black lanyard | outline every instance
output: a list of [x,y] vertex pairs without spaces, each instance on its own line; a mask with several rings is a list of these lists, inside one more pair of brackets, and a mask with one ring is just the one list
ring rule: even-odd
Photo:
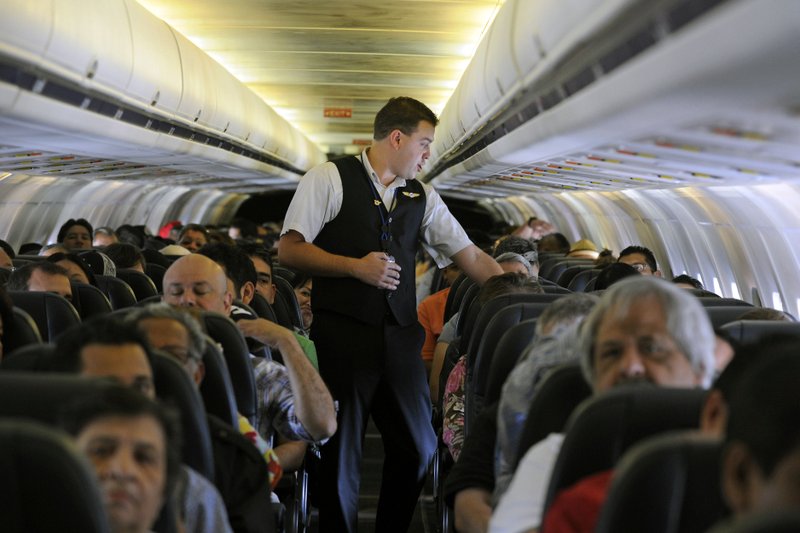
[[[391,226],[392,220],[391,214],[385,205],[364,165],[362,153],[361,160],[364,171],[364,175],[369,185],[374,197],[374,205],[377,207],[381,221],[380,232],[380,238],[381,250],[388,254],[389,252],[389,246],[392,240]],[[396,187],[393,194],[392,208],[396,201],[397,188]]]

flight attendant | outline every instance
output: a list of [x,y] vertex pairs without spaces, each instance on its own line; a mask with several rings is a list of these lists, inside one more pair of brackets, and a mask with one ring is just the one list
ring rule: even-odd
[[375,116],[373,142],[360,156],[350,156],[314,167],[302,178],[287,213],[279,245],[280,264],[308,272],[314,277],[313,298],[314,327],[312,334],[319,356],[320,372],[339,404],[339,430],[322,449],[320,500],[320,531],[352,532],[357,529],[358,494],[363,435],[370,413],[383,438],[386,454],[376,521],[376,531],[407,531],[436,442],[431,422],[431,409],[424,367],[419,353],[425,336],[416,316],[414,257],[421,243],[441,268],[453,262],[479,283],[503,271],[492,258],[474,246],[433,188],[414,179],[428,158],[438,118],[423,104],[406,96],[391,99]]

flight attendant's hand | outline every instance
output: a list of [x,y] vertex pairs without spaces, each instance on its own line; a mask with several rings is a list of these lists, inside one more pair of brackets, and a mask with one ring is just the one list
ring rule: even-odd
[[383,289],[394,290],[399,286],[401,267],[394,262],[393,258],[382,252],[371,252],[357,261],[354,277],[367,284],[373,286]]

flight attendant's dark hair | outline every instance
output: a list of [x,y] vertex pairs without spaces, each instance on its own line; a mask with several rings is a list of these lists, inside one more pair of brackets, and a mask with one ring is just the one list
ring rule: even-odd
[[397,129],[407,135],[411,135],[417,128],[421,121],[427,121],[435,127],[438,123],[438,118],[429,108],[422,103],[410,97],[393,97],[377,113],[374,120],[373,137],[377,141],[386,138],[393,130]]

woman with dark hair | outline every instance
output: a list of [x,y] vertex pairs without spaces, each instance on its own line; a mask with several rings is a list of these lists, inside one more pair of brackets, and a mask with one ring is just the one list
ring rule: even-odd
[[70,219],[61,226],[57,236],[57,242],[61,244],[69,250],[82,249],[90,249],[92,245],[93,226],[85,219],[82,218],[78,219]]
[[70,280],[71,281],[97,286],[95,275],[83,259],[76,254],[72,253],[62,253],[58,252],[47,257],[47,261],[58,265],[67,270]]
[[305,331],[309,332],[313,319],[313,314],[311,306],[312,278],[308,273],[296,271],[292,283],[299,306],[303,322],[303,327]]

